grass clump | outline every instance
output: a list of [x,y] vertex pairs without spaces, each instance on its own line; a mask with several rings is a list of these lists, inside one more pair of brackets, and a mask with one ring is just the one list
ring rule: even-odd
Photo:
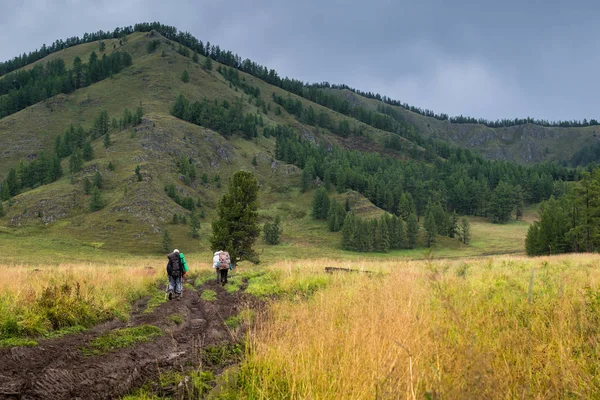
[[216,278],[216,273],[213,268],[213,270],[204,270],[200,271],[194,281],[194,286],[198,287],[207,282],[211,280],[217,279]]
[[158,288],[154,287],[150,294],[150,298],[143,313],[151,313],[159,306],[167,301],[167,297],[166,292]]
[[160,328],[150,325],[140,325],[140,326],[129,328],[117,329],[100,336],[92,341],[87,348],[81,349],[85,355],[101,355],[120,348],[129,347],[141,342],[146,342],[157,336],[161,336],[163,333]]
[[68,327],[55,331],[50,332],[44,337],[49,338],[56,338],[61,337],[67,335],[81,333],[87,330],[88,329],[84,327],[79,325],[75,325],[75,326]]
[[213,290],[204,290],[201,295],[200,297],[202,300],[212,302],[210,301],[215,301],[217,298],[216,292]]
[[214,367],[227,365],[239,361],[243,353],[243,348],[241,344],[224,343],[214,346],[209,346],[204,349],[202,358],[204,363],[209,366]]
[[179,314],[173,314],[169,316],[169,320],[173,322],[178,325],[179,325],[184,322],[184,317]]
[[255,314],[253,310],[247,309],[246,310],[242,310],[238,315],[232,316],[225,320],[225,325],[232,329],[234,329],[241,325],[244,321],[250,322],[254,317]]

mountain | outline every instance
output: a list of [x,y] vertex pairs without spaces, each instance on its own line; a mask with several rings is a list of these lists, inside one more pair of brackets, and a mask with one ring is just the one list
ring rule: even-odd
[[[528,162],[549,159],[564,160],[594,133],[597,127],[571,128],[524,126],[497,128],[465,124],[453,124],[390,105],[346,90],[278,78],[277,73],[207,44],[206,48],[191,36],[159,24],[144,24],[113,34],[104,33],[41,53],[39,57],[10,66],[0,81],[0,141],[0,178],[6,216],[0,219],[0,235],[8,244],[26,240],[37,248],[111,249],[137,253],[159,251],[162,234],[169,230],[174,242],[193,247],[199,243],[189,235],[190,227],[177,222],[193,210],[201,216],[200,242],[205,248],[217,200],[226,192],[227,178],[240,168],[254,172],[261,187],[261,223],[282,215],[292,246],[302,253],[304,246],[339,247],[339,234],[324,234],[322,225],[311,218],[312,189],[322,183],[338,190],[329,194],[361,217],[372,218],[387,212],[406,216],[410,211],[421,217],[432,207],[449,212],[486,216],[493,206],[491,196],[496,187],[515,188],[522,202],[535,203],[563,190],[555,181],[577,179],[577,173],[554,165],[526,167],[510,162],[492,162],[462,147],[474,149],[494,159]],[[75,152],[92,148],[94,156],[73,169]],[[101,176],[99,204],[95,204],[89,188]],[[523,150],[523,143],[531,143],[530,150]]]

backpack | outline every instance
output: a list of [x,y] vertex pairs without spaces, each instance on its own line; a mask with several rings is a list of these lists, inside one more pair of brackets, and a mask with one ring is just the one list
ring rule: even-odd
[[178,277],[182,276],[183,270],[182,264],[180,258],[179,253],[172,253],[167,256],[169,260],[169,264],[170,268],[169,267],[167,271],[169,275],[177,278]]
[[224,251],[219,254],[219,260],[218,269],[220,270],[229,269],[231,261],[230,260],[230,256],[228,252]]
[[185,257],[183,253],[179,253],[181,263],[183,267],[183,272],[184,274],[188,272],[189,268],[186,261]]

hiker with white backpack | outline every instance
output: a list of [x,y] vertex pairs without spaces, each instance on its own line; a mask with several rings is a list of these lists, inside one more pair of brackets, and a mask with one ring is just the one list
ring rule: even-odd
[[224,286],[227,282],[228,271],[232,268],[229,252],[220,250],[215,252],[213,258],[213,268],[215,268],[217,273],[217,282]]

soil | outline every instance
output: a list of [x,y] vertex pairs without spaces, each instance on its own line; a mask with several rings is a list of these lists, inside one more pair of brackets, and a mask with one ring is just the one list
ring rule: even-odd
[[[173,299],[159,306],[151,313],[143,313],[144,307],[138,304],[128,322],[116,320],[109,321],[81,334],[75,334],[53,339],[41,340],[37,346],[27,347],[0,348],[0,399],[111,399],[123,396],[147,382],[155,381],[159,375],[171,370],[188,371],[202,363],[202,349],[227,343],[233,343],[240,340],[244,326],[232,331],[223,323],[227,318],[238,313],[255,302],[244,294],[242,290],[229,294],[216,281],[204,283],[198,290],[185,289],[182,300]],[[142,325],[149,324],[161,328],[165,334],[148,342],[110,352],[103,355],[85,356],[81,349],[98,336],[114,329]],[[200,293],[207,288],[217,292],[217,300],[211,302],[200,300]],[[168,317],[175,314],[181,315],[185,321],[178,325]]]

